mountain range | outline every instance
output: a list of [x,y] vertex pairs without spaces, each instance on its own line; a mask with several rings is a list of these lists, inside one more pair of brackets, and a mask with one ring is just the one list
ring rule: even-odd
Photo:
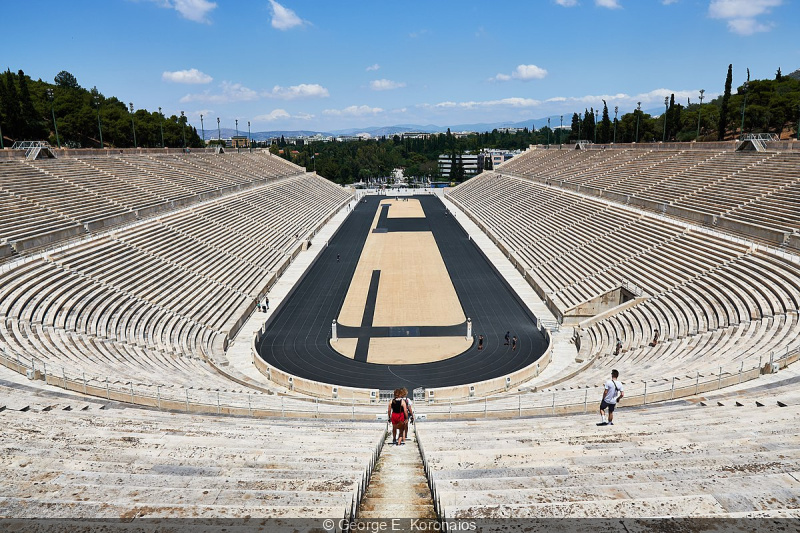
[[[472,131],[479,132],[489,132],[495,129],[504,128],[521,128],[534,126],[538,129],[546,125],[549,117],[553,129],[558,128],[560,121],[560,114],[517,122],[506,122],[461,124],[447,126],[408,124],[401,124],[389,126],[373,126],[362,128],[351,128],[328,131],[302,130],[279,130],[252,132],[252,139],[256,141],[263,141],[277,137],[308,137],[318,134],[325,136],[355,135],[365,133],[373,137],[389,136],[408,132],[443,133],[449,128],[452,132]],[[222,127],[220,131],[223,138],[229,138],[236,134],[236,130]],[[205,140],[216,139],[217,130],[205,130]],[[658,116],[664,109],[642,110],[653,116]],[[570,127],[572,117],[564,115],[564,127]],[[247,135],[246,131],[239,130],[239,135]]]

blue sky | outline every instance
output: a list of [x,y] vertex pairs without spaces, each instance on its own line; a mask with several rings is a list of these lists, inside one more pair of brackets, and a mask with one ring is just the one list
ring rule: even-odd
[[38,0],[34,10],[28,2],[3,2],[3,68],[22,69],[31,77],[51,81],[60,70],[69,70],[85,88],[96,85],[102,93],[150,110],[162,107],[167,115],[183,111],[199,129],[201,112],[207,129],[215,129],[218,116],[223,127],[233,127],[236,118],[242,131],[250,120],[253,131],[306,129],[319,131],[410,123],[445,125],[487,122],[513,122],[602,106],[602,98],[628,113],[640,100],[644,109],[659,108],[666,94],[675,93],[678,100],[695,99],[701,88],[712,98],[722,92],[727,65],[734,64],[734,85],[743,83],[748,66],[753,78],[772,77],[779,66],[786,74],[800,67],[799,0],[537,0],[515,1],[429,0],[425,1],[237,0]]

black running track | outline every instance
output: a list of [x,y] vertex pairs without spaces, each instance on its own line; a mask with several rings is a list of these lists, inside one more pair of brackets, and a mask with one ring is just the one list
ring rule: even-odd
[[[477,350],[477,340],[466,352],[446,360],[412,365],[374,364],[344,357],[330,347],[331,323],[339,314],[379,203],[386,196],[368,196],[356,206],[312,267],[275,312],[257,348],[260,355],[267,363],[293,375],[335,385],[386,390],[404,386],[408,389],[453,386],[499,377],[520,369],[536,361],[546,349],[545,339],[535,326],[534,318],[503,279],[436,196],[414,196],[421,204],[427,219],[388,219],[381,215],[379,226],[389,231],[432,231],[466,316],[472,319],[474,337],[484,334],[484,350]],[[339,326],[339,337],[392,336],[394,328],[346,328]],[[409,325],[394,334],[407,336],[409,328],[423,335],[452,335],[453,328],[415,328]],[[503,344],[507,330],[518,337],[517,350]],[[466,334],[466,325],[458,325],[457,334]]]

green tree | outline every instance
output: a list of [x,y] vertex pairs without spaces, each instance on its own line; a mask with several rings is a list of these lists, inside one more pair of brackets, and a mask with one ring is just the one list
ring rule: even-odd
[[570,139],[576,140],[580,140],[580,136],[582,133],[582,128],[581,121],[580,117],[578,113],[573,113],[571,124],[571,128]]
[[601,122],[599,130],[598,141],[604,144],[609,143],[611,139],[612,124],[610,119],[607,105],[605,100],[603,100],[603,109]]
[[6,97],[3,103],[3,113],[5,117],[4,128],[4,136],[16,140],[20,140],[24,132],[24,124],[22,119],[18,93],[15,76],[8,68],[4,75]]
[[588,140],[594,139],[595,116],[593,108],[585,109],[584,114],[583,125],[582,129],[584,138]]
[[67,71],[61,71],[55,76],[54,80],[57,86],[68,88],[79,89],[80,87],[77,81],[76,77]]
[[36,110],[33,103],[28,85],[28,78],[21,69],[17,74],[19,86],[19,92],[20,110],[23,129],[21,136],[26,139],[33,139],[42,138],[46,132],[41,114]]
[[732,82],[732,64],[729,64],[725,84],[724,92],[720,108],[718,127],[718,140],[724,140],[727,131],[728,109],[731,96]]

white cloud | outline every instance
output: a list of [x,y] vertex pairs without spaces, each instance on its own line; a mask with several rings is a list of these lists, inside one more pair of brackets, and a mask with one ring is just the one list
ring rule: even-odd
[[548,74],[547,70],[531,64],[532,65],[518,65],[514,71],[509,75],[500,73],[489,80],[494,81],[508,81],[512,79],[518,79],[524,81],[528,81],[534,79],[543,79]]
[[680,0],[662,0],[662,4],[665,5],[670,5],[678,2]]
[[298,85],[286,87],[276,86],[269,92],[264,93],[264,96],[274,98],[288,100],[304,98],[324,98],[329,97],[329,90],[318,84],[300,84]]
[[539,100],[517,97],[512,97],[497,100],[477,101],[454,102],[452,101],[446,101],[435,104],[421,104],[421,107],[431,109],[441,109],[454,108],[469,109],[486,108],[502,106],[516,108],[524,108],[535,107],[541,104]]
[[709,15],[713,18],[733,19],[736,18],[752,18],[770,12],[771,8],[780,6],[784,0],[711,0],[709,7]]
[[271,23],[272,27],[284,31],[308,23],[302,19],[292,10],[283,6],[274,0],[269,0],[272,8],[272,18]]
[[376,63],[376,64],[369,66],[364,70],[368,71],[376,71],[380,69],[380,65]]
[[618,2],[618,0],[595,0],[595,4],[600,7],[611,9],[619,9],[622,7]]
[[748,36],[757,33],[770,31],[774,26],[771,24],[763,24],[754,19],[744,18],[746,19],[733,19],[728,21],[728,28],[733,32],[741,35]]
[[256,116],[252,121],[267,122],[271,122],[279,120],[287,120],[291,119],[302,120],[309,120],[315,117],[314,115],[303,113],[298,113],[293,115],[282,109],[275,109],[269,113]]
[[[540,108],[542,112],[550,113],[573,112],[582,112],[584,107],[602,108],[602,101],[605,100],[611,110],[617,104],[624,113],[636,108],[636,102],[641,102],[645,108],[663,105],[664,97],[668,97],[674,94],[677,102],[684,103],[688,97],[696,101],[700,90],[674,90],[659,88],[648,92],[631,95],[624,93],[609,95],[557,96],[549,98],[543,101],[529,98],[514,97],[495,100],[458,102],[450,101],[445,101],[434,104],[421,104],[417,106],[424,109],[444,111],[442,110],[462,109],[473,110],[505,108],[520,109]],[[705,92],[706,98],[711,99],[718,97],[717,93]]]
[[518,65],[516,69],[512,74],[513,78],[524,80],[537,79],[542,79],[547,75],[547,71],[535,65]]
[[180,99],[180,103],[199,102],[225,103],[257,100],[259,96],[257,92],[238,83],[231,83],[224,80],[221,84],[221,93],[213,94],[208,91],[196,94],[188,94]]
[[757,21],[756,17],[770,13],[773,8],[783,5],[783,0],[711,0],[708,13],[711,18],[726,20],[729,30],[740,35],[751,35],[755,33],[768,31],[772,28],[772,24],[767,24]]
[[207,84],[214,80],[212,77],[196,69],[193,68],[188,70],[172,71],[166,71],[162,73],[162,80],[167,82],[189,84]]
[[253,121],[264,121],[269,122],[282,119],[287,119],[292,116],[286,111],[282,109],[276,109],[267,114],[259,115],[253,118]]
[[427,34],[430,32],[426,29],[423,29],[409,33],[409,37],[412,38],[417,38]]
[[577,0],[555,0],[556,4],[557,4],[564,7],[572,7],[576,5],[577,5]]
[[407,85],[403,82],[398,82],[386,79],[380,79],[378,80],[374,80],[370,82],[370,89],[377,91],[390,90],[404,87]]
[[179,100],[183,103],[192,102],[208,102],[225,103],[258,100],[262,98],[271,98],[289,100],[307,98],[324,98],[329,96],[328,90],[318,84],[303,84],[287,87],[276,86],[270,91],[258,91],[245,87],[238,83],[223,81],[220,85],[221,93],[214,94],[207,90],[202,93],[188,94]]
[[[696,102],[699,94],[699,89],[689,90],[672,90],[664,88],[659,88],[648,92],[631,95],[624,93],[619,93],[611,95],[588,95],[577,97],[556,97],[545,100],[547,102],[585,106],[589,107],[602,108],[602,101],[605,100],[612,110],[615,104],[625,109],[632,109],[636,107],[636,103],[641,101],[643,107],[654,106],[663,106],[664,98],[674,94],[677,103],[684,103],[688,97]],[[706,99],[712,99],[717,97],[719,93],[705,92]]]
[[375,115],[383,112],[384,110],[378,107],[370,107],[366,105],[356,106],[354,105],[340,110],[334,109],[327,109],[323,111],[323,114],[331,116],[350,116],[357,117],[371,115]]
[[207,16],[209,12],[217,7],[217,3],[206,0],[155,0],[161,7],[173,9],[177,11],[182,17],[188,20],[201,23],[211,23]]

